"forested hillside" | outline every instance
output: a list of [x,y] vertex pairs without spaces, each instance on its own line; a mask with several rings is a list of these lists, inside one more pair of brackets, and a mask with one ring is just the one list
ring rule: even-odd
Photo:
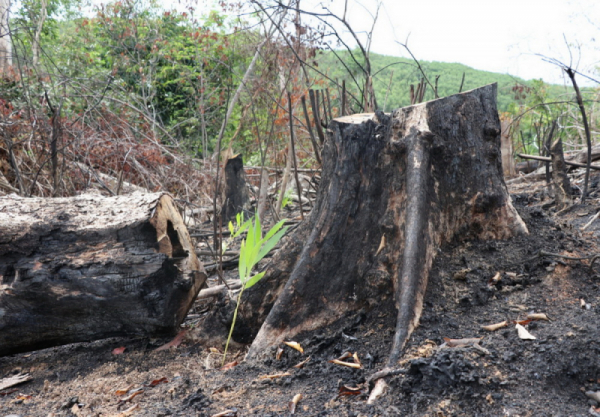
[[[558,85],[545,85],[541,82],[528,81],[509,75],[477,70],[462,64],[454,63],[419,61],[422,69],[426,74],[431,83],[435,85],[437,80],[439,98],[476,88],[493,83],[498,83],[498,107],[500,112],[506,112],[525,102],[528,96],[515,90],[520,86],[535,88],[544,87],[548,98],[557,99],[565,93],[570,94],[569,89]],[[414,60],[406,58],[389,56],[371,53],[370,57],[373,70],[373,76],[375,91],[379,106],[387,111],[400,107],[410,105],[410,84],[417,85],[423,76]],[[357,64],[353,62],[348,53],[339,50],[335,55],[331,52],[323,52],[318,59],[319,69],[326,73],[333,79],[347,79],[347,86],[353,86],[352,78],[348,70],[355,76],[360,74]],[[425,100],[434,99],[434,94],[432,88],[428,87],[425,93]],[[340,58],[346,63],[346,68],[338,62]]]

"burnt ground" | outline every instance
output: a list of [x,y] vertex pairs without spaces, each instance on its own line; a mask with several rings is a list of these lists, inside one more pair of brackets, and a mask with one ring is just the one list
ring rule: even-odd
[[[383,366],[390,348],[395,321],[394,307],[388,303],[369,313],[361,312],[328,329],[296,340],[304,347],[304,355],[286,346],[280,360],[273,358],[254,365],[242,363],[228,370],[220,370],[220,356],[196,341],[193,328],[179,347],[163,351],[154,350],[169,340],[115,339],[76,344],[0,358],[0,379],[19,373],[30,373],[32,381],[0,393],[0,415],[41,416],[211,416],[230,409],[230,416],[289,416],[289,403],[296,394],[303,394],[294,414],[300,416],[590,416],[590,407],[598,405],[583,392],[600,390],[600,343],[598,329],[600,306],[600,264],[590,269],[590,260],[578,261],[552,256],[538,256],[540,250],[562,255],[581,256],[600,253],[597,242],[600,219],[584,232],[579,229],[597,213],[597,197],[558,216],[541,183],[511,186],[514,203],[529,228],[531,235],[504,241],[456,241],[443,247],[434,263],[420,326],[414,333],[401,363],[404,372],[388,378],[388,391],[373,405],[366,405],[365,379]],[[533,321],[524,325],[537,340],[520,340],[513,321],[525,319],[528,313],[545,313],[552,321]],[[347,351],[358,354],[363,369],[347,368],[328,362]],[[480,347],[444,347],[444,338],[481,338]],[[130,393],[120,397],[114,391],[125,388],[145,390],[127,402],[123,401]],[[509,320],[509,326],[490,333],[480,326]],[[360,387],[358,395],[338,395],[340,386]],[[288,372],[288,376],[260,380],[261,376]],[[309,362],[301,369],[291,367],[310,356]],[[113,348],[126,347],[124,354],[113,355]],[[162,378],[167,379],[152,388],[147,385]],[[239,361],[243,356],[243,347],[237,354]],[[491,279],[500,271],[499,280]],[[136,410],[124,411],[137,404]]]

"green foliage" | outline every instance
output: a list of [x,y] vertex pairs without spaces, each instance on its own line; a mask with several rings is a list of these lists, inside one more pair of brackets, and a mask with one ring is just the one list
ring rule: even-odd
[[244,45],[253,41],[252,34],[243,37],[226,33],[231,20],[213,10],[200,24],[186,13],[165,10],[154,0],[143,2],[127,0],[111,2],[98,8],[95,17],[78,17],[58,21],[53,38],[46,37],[45,49],[65,79],[86,79],[93,83],[90,87],[101,91],[111,78],[110,95],[140,110],[178,141],[170,145],[183,145],[183,149],[194,155],[201,155],[212,151],[214,145],[210,139],[215,137],[220,127],[237,71],[245,66],[248,58]]
[[255,214],[253,222],[251,219],[244,223],[243,220],[243,215],[236,215],[237,229],[230,221],[229,228],[233,235],[237,232],[238,236],[242,231],[247,229],[246,239],[242,240],[239,261],[239,274],[242,286],[236,302],[233,319],[224,352],[223,361],[224,362],[234,328],[241,299],[244,290],[253,286],[263,277],[265,272],[258,273],[252,276],[252,272],[254,268],[277,244],[286,232],[288,227],[283,227],[285,220],[280,221],[271,228],[263,238],[259,215]]
[[45,15],[43,13],[42,2],[39,0],[20,0],[19,4],[19,8],[13,11],[11,19],[11,25],[19,29],[15,35],[19,37],[19,41],[31,46],[31,40],[40,20],[44,20],[41,33],[43,37],[50,38],[55,37],[60,20],[58,16],[74,16],[75,12],[74,7],[76,3],[74,0],[46,0]]
[[244,222],[244,214],[245,213],[241,212],[236,214],[236,221],[235,225],[232,221],[229,222],[228,227],[230,234],[230,238],[232,239],[237,237],[243,233],[247,231],[251,224],[252,218]]
[[284,208],[289,204],[291,203],[291,197],[292,191],[290,190],[288,190],[285,194],[283,198],[281,203],[281,207]]
[[232,83],[231,63],[244,58],[237,55],[228,38],[218,32],[220,20],[214,16],[206,22],[208,26],[196,27],[186,13],[167,12],[159,13],[155,9],[140,9],[136,3],[131,4],[116,2],[101,10],[91,24],[91,30],[100,57],[106,68],[110,70],[125,90],[140,97],[144,106],[153,112],[158,121],[177,137],[187,140],[188,150],[198,149],[198,133],[204,126],[210,136],[214,136],[219,126],[228,92],[228,85]]

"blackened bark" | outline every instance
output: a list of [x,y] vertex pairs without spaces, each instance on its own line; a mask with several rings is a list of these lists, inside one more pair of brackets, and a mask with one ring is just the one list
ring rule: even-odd
[[223,215],[222,218],[225,223],[235,218],[236,214],[242,212],[248,208],[249,204],[249,200],[248,191],[246,186],[245,173],[243,167],[243,160],[241,155],[228,159],[224,169],[225,173],[225,186],[224,205],[222,211]]
[[[552,165],[552,173],[553,187],[557,208],[560,210],[570,206],[572,202],[571,198],[572,192],[570,181],[567,172],[567,166],[565,162],[563,150],[562,141],[560,137],[558,137],[551,143],[550,150]],[[556,125],[555,121],[551,130],[554,131]]]
[[269,351],[270,347],[301,332],[314,330],[332,323],[350,312],[369,310],[393,294],[398,310],[397,328],[388,364],[394,366],[419,319],[431,264],[440,245],[454,238],[505,239],[528,230],[512,206],[503,178],[500,149],[500,125],[496,108],[496,84],[475,90],[397,110],[390,117],[379,112],[374,116],[358,115],[334,119],[329,126],[329,134],[324,146],[322,180],[313,211],[275,258],[263,281],[249,290],[242,304],[242,316],[249,327],[262,324],[246,358],[254,359]]
[[125,196],[109,197],[86,195],[70,198],[23,198],[15,196],[3,197],[0,201],[0,276],[2,288],[0,295],[0,356],[63,344],[123,335],[152,335],[173,333],[185,317],[206,278],[203,266],[196,257],[192,241],[171,197],[165,194],[135,194]]

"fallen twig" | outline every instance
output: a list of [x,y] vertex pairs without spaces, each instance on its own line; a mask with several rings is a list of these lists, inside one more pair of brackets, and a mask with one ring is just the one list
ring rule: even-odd
[[591,272],[593,266],[597,259],[600,259],[600,254],[594,254],[586,256],[578,257],[558,254],[544,251],[540,249],[536,255],[528,259],[524,262],[529,262],[544,256],[562,258],[562,259],[573,260],[583,261],[584,260],[590,260],[590,264],[589,267]]
[[587,223],[579,230],[584,231],[600,216],[600,210],[599,210],[588,223]]
[[233,290],[237,289],[241,287],[241,282],[238,280],[228,280],[227,283],[228,287],[223,284],[201,290],[196,299],[202,299],[211,297],[219,294],[227,289]]
[[373,383],[379,379],[400,374],[408,372],[407,371],[407,369],[403,368],[395,368],[397,369],[389,368],[385,368],[375,373],[368,378],[366,382],[367,382],[367,386],[369,386]]

